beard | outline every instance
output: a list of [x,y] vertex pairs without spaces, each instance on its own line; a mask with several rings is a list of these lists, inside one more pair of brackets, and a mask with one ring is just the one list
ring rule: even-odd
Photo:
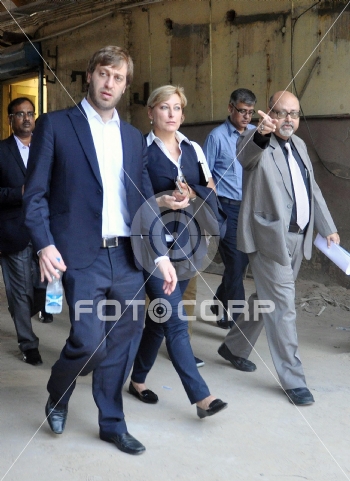
[[[287,137],[291,137],[294,132],[294,125],[290,123],[286,123],[286,122],[282,124],[279,130],[279,132],[282,136]],[[285,128],[288,126],[290,128]]]

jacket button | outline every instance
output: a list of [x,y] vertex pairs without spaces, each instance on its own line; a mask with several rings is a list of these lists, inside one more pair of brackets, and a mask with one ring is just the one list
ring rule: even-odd
[[95,217],[97,218],[101,216],[100,215],[99,213],[95,213]]
[[289,209],[293,208],[292,207],[292,204],[288,204],[287,207]]

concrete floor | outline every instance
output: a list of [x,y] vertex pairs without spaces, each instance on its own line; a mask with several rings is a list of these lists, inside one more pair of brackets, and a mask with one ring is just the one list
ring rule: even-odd
[[[47,397],[46,386],[51,366],[57,358],[68,332],[69,324],[66,310],[50,324],[42,324],[33,319],[34,329],[40,339],[40,349],[44,362],[43,366],[33,367],[22,362],[17,347],[13,324],[8,314],[2,286],[0,290],[0,376],[0,434],[0,481],[121,481],[125,480],[142,481],[192,481],[295,481],[299,479],[317,481],[331,481],[350,480],[349,444],[350,440],[350,383],[349,379],[350,357],[350,332],[335,328],[350,326],[349,311],[329,306],[321,316],[300,309],[298,328],[301,354],[309,386],[317,402],[309,407],[297,408],[289,403],[277,383],[264,332],[250,358],[259,366],[255,373],[243,373],[235,370],[216,353],[227,332],[208,322],[195,322],[192,344],[195,354],[207,363],[199,370],[214,394],[230,403],[227,410],[211,418],[198,420],[194,407],[190,405],[180,382],[162,346],[156,363],[148,378],[148,386],[160,396],[158,405],[145,405],[125,392],[124,403],[129,431],[147,447],[146,453],[140,456],[131,456],[120,452],[113,446],[98,439],[97,410],[91,394],[91,376],[80,378],[69,406],[69,416],[64,434],[58,437],[51,432],[45,420],[44,407]],[[205,282],[200,280],[197,301],[211,298],[210,289],[214,291],[221,277],[204,273]],[[299,287],[299,295],[311,294],[317,285],[303,282]],[[253,281],[246,280],[248,294],[254,289]],[[350,293],[343,291],[343,298]]]

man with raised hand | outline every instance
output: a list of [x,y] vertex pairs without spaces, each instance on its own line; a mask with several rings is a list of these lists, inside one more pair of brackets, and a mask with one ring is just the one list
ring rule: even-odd
[[[302,365],[299,355],[296,327],[295,292],[295,281],[304,255],[307,260],[311,258],[314,228],[326,239],[330,247],[331,242],[339,243],[339,236],[324,199],[314,177],[313,168],[304,141],[294,134],[299,126],[300,107],[298,99],[291,92],[281,91],[274,94],[270,99],[268,115],[259,110],[262,119],[257,129],[242,134],[237,146],[237,156],[244,169],[243,184],[243,195],[238,228],[238,248],[248,255],[257,291],[249,299],[249,320],[242,313],[222,344],[227,360],[232,362],[231,356],[247,359],[263,327],[265,328],[271,354],[281,385],[289,401],[297,405],[305,405],[314,403],[313,395],[307,387]],[[263,314],[256,315],[257,300],[266,305]]]

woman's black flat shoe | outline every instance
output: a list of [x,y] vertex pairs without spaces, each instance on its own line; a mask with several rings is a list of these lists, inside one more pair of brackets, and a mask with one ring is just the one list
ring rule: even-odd
[[152,404],[154,404],[158,402],[158,397],[153,391],[149,390],[145,390],[140,393],[136,390],[131,381],[130,380],[129,389],[129,393],[133,395],[141,401],[145,403]]
[[197,414],[201,419],[207,417],[207,416],[211,416],[227,408],[228,404],[220,399],[216,399],[210,403],[209,408],[205,410],[197,406]]

